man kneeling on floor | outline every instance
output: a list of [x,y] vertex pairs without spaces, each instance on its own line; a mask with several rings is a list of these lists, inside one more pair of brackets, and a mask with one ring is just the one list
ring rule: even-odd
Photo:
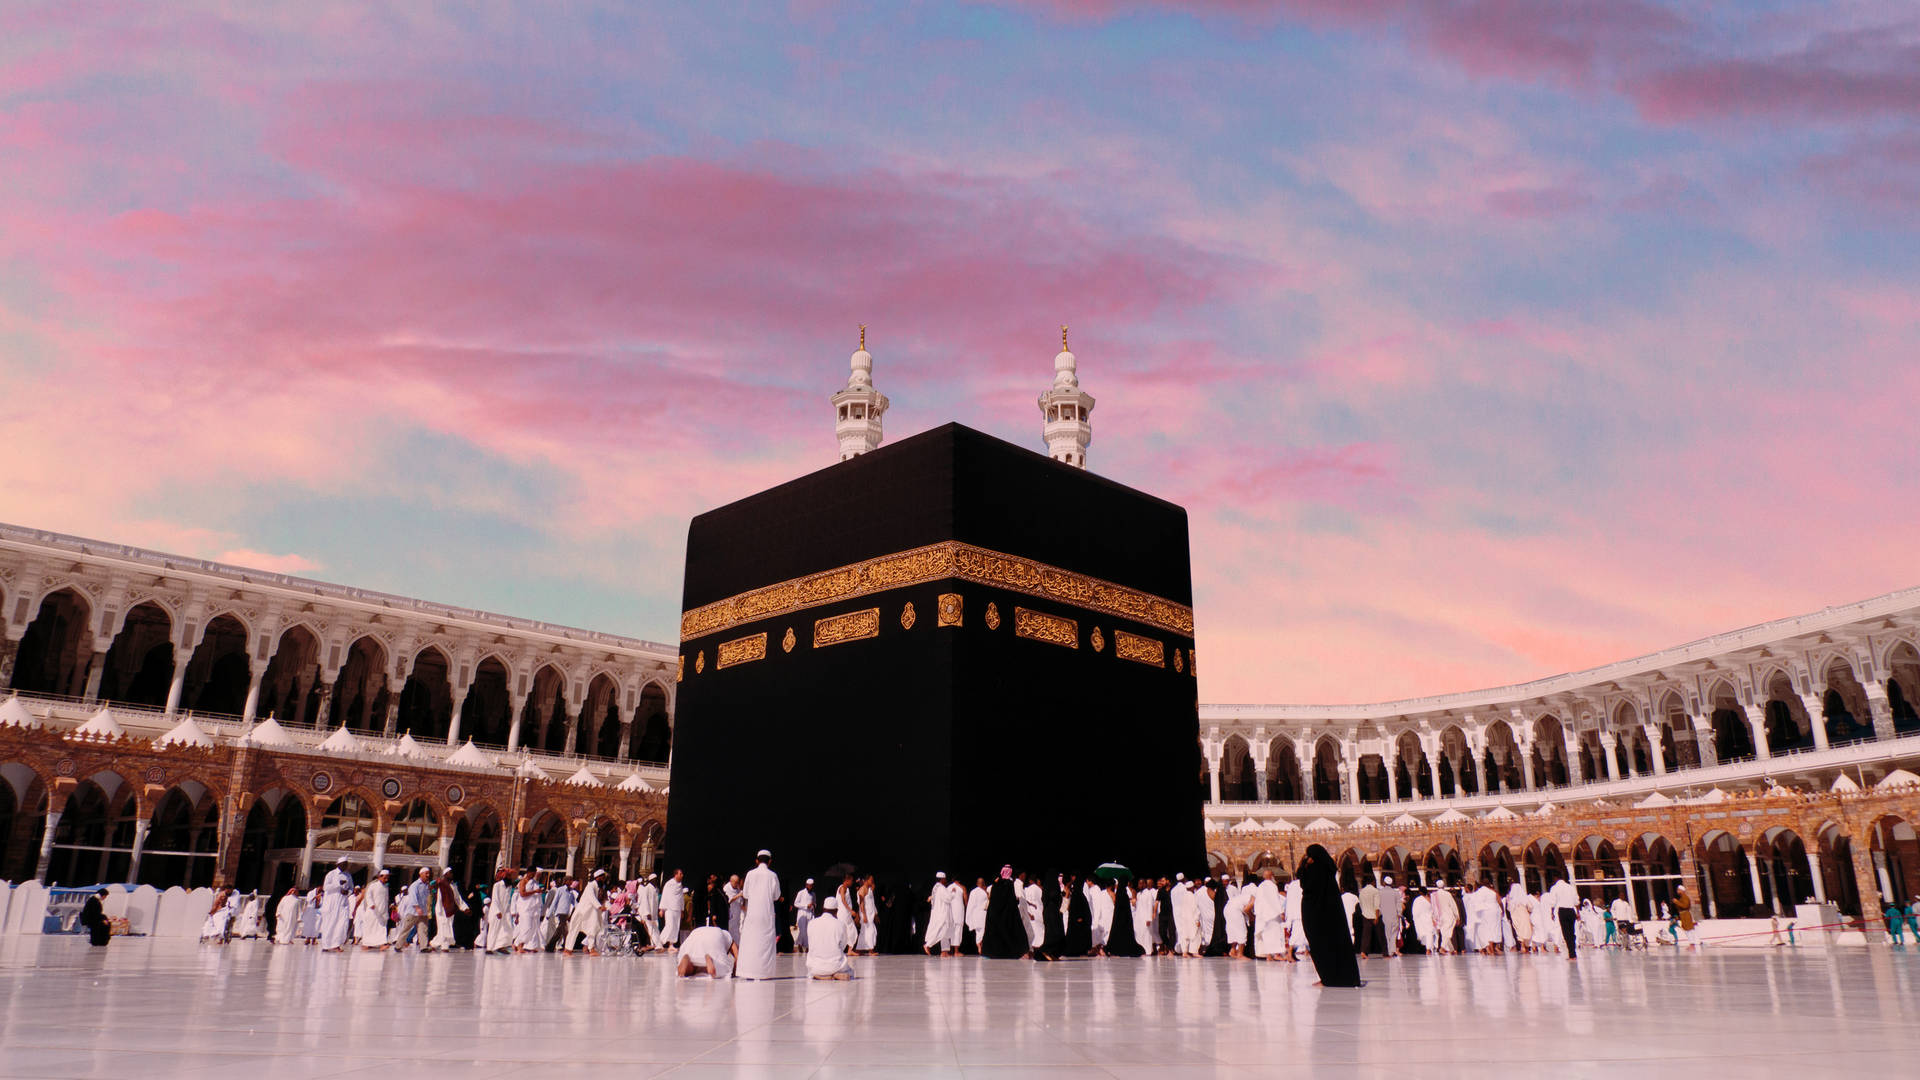
[[845,954],[846,936],[842,921],[838,915],[838,898],[829,895],[824,901],[822,914],[808,921],[807,968],[810,976],[816,980],[847,980],[853,977],[852,967]]
[[691,931],[680,945],[677,974],[683,977],[705,974],[714,979],[732,978],[738,948],[725,928],[716,926],[702,926]]

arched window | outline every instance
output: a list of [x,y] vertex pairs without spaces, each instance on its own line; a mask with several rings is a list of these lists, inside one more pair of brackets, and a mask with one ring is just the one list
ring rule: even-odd
[[322,813],[315,845],[316,850],[363,852],[372,852],[377,820],[371,807],[359,795],[350,793],[336,798]]
[[387,847],[389,853],[429,856],[437,854],[437,844],[440,833],[439,822],[430,805],[423,799],[415,799],[409,803],[394,820],[389,836]]

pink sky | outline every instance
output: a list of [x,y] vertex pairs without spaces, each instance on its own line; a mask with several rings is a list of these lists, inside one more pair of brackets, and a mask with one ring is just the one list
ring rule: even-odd
[[1917,583],[1914,419],[1920,377],[1920,18],[1891,2],[1721,10],[1695,3],[1055,1],[926,8],[822,2],[577,13],[508,5],[460,15],[375,7],[29,4],[0,12],[0,389],[11,434],[0,519],[658,639],[673,636],[687,517],[835,459],[828,394],[843,381],[857,323],[868,323],[892,439],[956,419],[1034,449],[1059,323],[1069,323],[1095,411],[1091,468],[1190,508],[1205,702],[1348,702],[1466,689],[1553,674]]

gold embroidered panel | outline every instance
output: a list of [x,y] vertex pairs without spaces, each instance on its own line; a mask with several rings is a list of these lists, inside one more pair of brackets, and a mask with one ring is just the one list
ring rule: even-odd
[[716,669],[722,669],[739,664],[764,659],[767,654],[768,635],[764,632],[721,643],[716,648]]
[[962,595],[955,593],[945,593],[938,596],[937,627],[959,626],[963,625],[964,605]]
[[678,683],[684,681],[685,668],[686,664],[684,655],[682,654],[677,659],[677,664],[675,680]]
[[879,630],[879,609],[876,607],[829,617],[817,620],[814,627],[813,644],[816,648],[850,641],[877,637]]
[[1164,644],[1159,640],[1129,633],[1116,629],[1114,633],[1115,656],[1160,667],[1165,667]]
[[1014,632],[1016,636],[1043,641],[1071,648],[1078,648],[1078,635],[1077,622],[1072,619],[1016,607],[1014,613]]
[[885,556],[760,588],[683,613],[681,638],[687,641],[763,619],[905,586],[953,578],[1070,604],[1080,608],[1148,625],[1183,636],[1192,636],[1192,609],[1163,598],[1031,560],[951,540],[942,543]]

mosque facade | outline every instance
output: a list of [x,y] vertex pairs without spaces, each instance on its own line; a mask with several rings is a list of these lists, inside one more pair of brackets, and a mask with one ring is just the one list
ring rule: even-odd
[[[652,869],[664,842],[676,690],[705,665],[670,646],[2,524],[0,531],[0,880],[215,885],[284,890],[340,856],[365,865],[453,867],[463,881],[483,880],[497,864],[635,873]],[[1920,895],[1920,587],[1726,633],[1606,666],[1500,688],[1369,705],[1200,705],[1196,799],[1204,802],[1206,858],[1216,871],[1292,866],[1310,842],[1335,852],[1344,878],[1522,881],[1535,891],[1563,872],[1594,900],[1624,895],[1647,917],[1683,883],[1713,918],[1761,917],[1818,902],[1851,917]],[[1085,469],[1092,407],[1063,334],[1054,381],[1038,401],[1049,458]],[[874,385],[864,334],[846,387],[830,398],[843,462],[877,448],[887,400]],[[1205,646],[1189,652],[1196,676]]]

